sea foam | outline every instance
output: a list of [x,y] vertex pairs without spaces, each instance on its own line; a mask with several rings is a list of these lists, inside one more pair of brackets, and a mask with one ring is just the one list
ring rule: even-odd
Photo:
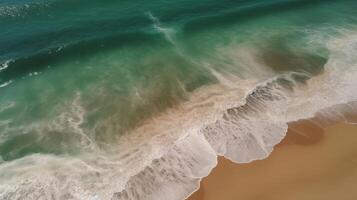
[[[288,122],[311,117],[319,113],[342,114],[338,105],[349,103],[357,100],[356,89],[356,67],[357,37],[355,33],[346,33],[339,38],[331,40],[327,45],[329,52],[329,58],[322,73],[313,77],[302,84],[293,78],[296,72],[283,73],[266,80],[243,80],[238,78],[224,84],[232,83],[231,88],[220,84],[202,87],[193,92],[188,101],[157,116],[148,120],[131,134],[121,137],[118,143],[118,148],[108,153],[100,150],[83,155],[79,158],[67,156],[56,156],[35,154],[0,165],[0,199],[41,199],[110,199],[133,200],[183,200],[198,189],[200,180],[208,174],[217,163],[217,156],[221,155],[237,163],[243,163],[266,158],[272,151],[275,145],[281,141],[286,134]],[[78,128],[83,113],[76,98],[72,106],[75,113],[81,113],[77,121],[72,121],[74,128]],[[294,85],[293,89],[285,87],[282,81]]]

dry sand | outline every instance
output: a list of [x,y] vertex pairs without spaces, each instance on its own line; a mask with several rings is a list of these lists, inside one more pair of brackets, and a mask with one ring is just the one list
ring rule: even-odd
[[344,123],[338,123],[322,128],[316,125],[316,122],[309,120],[304,120],[299,122],[290,124],[287,136],[275,149],[271,155],[266,159],[257,161],[247,164],[235,164],[223,157],[219,158],[219,163],[209,176],[203,179],[200,189],[187,200],[357,200],[357,126]]

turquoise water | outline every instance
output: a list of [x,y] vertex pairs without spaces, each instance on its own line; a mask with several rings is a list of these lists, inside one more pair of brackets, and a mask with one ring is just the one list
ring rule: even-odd
[[[132,192],[148,179],[143,175],[130,182],[128,177],[136,175],[153,160],[165,154],[184,130],[217,130],[214,138],[209,131],[205,137],[216,153],[237,160],[230,154],[239,153],[240,149],[226,150],[212,144],[223,142],[218,133],[226,131],[217,116],[227,120],[237,105],[246,101],[246,106],[234,112],[268,112],[265,103],[278,101],[281,106],[281,92],[292,93],[299,103],[314,99],[298,89],[312,84],[309,80],[326,73],[345,72],[354,69],[352,57],[355,53],[355,37],[357,24],[357,2],[350,0],[333,1],[323,0],[268,0],[180,1],[48,0],[1,0],[0,5],[0,91],[0,199],[22,199],[24,194],[35,191],[24,199],[109,199],[113,196],[120,199],[182,199],[190,193],[196,185],[183,187],[178,182],[171,187],[180,187],[174,196],[156,196],[154,185],[145,191]],[[338,100],[328,98],[336,97],[336,91],[348,91],[351,80],[336,74],[341,80],[322,82],[320,89],[327,98],[318,102],[334,104],[354,100],[351,93]],[[346,37],[349,41],[331,50],[331,41]],[[130,171],[131,164],[122,154],[134,155],[135,170]],[[150,143],[158,135],[169,139]],[[305,91],[318,91],[319,86],[312,86]],[[281,91],[275,99],[272,87]],[[126,149],[141,149],[134,153],[126,153]],[[255,124],[261,121],[245,120],[246,124]],[[135,188],[125,194],[121,193],[126,188]],[[104,178],[93,176],[93,170]],[[256,87],[264,82],[269,84],[263,87]],[[176,159],[184,163],[190,159]],[[284,106],[289,107],[291,102],[284,102]],[[69,178],[71,173],[78,173],[73,178]],[[330,59],[342,57],[338,62]],[[333,66],[333,70],[327,69],[326,65]],[[244,129],[230,128],[236,132]],[[290,116],[294,109],[287,109]],[[98,185],[90,185],[100,179]],[[243,160],[255,159],[247,156]],[[58,189],[64,182],[66,187]],[[265,102],[262,107],[257,101]],[[287,117],[283,120],[295,118]]]

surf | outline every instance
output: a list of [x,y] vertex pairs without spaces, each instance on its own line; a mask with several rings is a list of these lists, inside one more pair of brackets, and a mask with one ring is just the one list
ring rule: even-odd
[[[85,5],[81,2],[55,1],[37,14],[21,15],[34,24],[42,22],[47,31],[35,26],[27,32],[20,32],[23,18],[16,16],[0,20],[4,37],[0,41],[0,97],[0,199],[37,199],[42,198],[65,199],[159,199],[182,200],[197,190],[201,179],[209,174],[216,165],[218,156],[223,156],[237,163],[244,163],[266,158],[285,136],[289,123],[319,115],[347,120],[347,111],[353,110],[356,99],[356,53],[357,35],[352,1],[336,2],[308,1],[275,1],[251,3],[252,1],[198,2],[192,8],[180,3],[157,2],[152,4],[124,2],[125,6],[119,5],[112,1],[90,1]],[[76,21],[66,17],[74,13],[79,16]],[[53,14],[53,22],[42,17],[47,14]],[[5,29],[14,34],[5,34]]]

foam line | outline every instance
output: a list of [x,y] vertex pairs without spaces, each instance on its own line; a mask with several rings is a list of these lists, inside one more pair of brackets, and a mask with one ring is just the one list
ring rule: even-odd
[[[66,199],[109,199],[132,200],[183,200],[198,189],[200,179],[208,175],[217,162],[217,156],[222,155],[237,163],[243,163],[265,158],[270,154],[276,144],[282,140],[287,130],[287,123],[301,119],[310,118],[318,113],[331,114],[335,116],[344,117],[343,111],[337,106],[357,100],[356,90],[357,62],[355,55],[357,51],[357,35],[349,33],[340,38],[330,41],[327,45],[330,52],[329,59],[325,66],[325,71],[302,84],[295,80],[294,73],[280,74],[264,82],[251,82],[245,83],[241,80],[237,81],[237,86],[228,88],[221,85],[212,85],[195,91],[187,102],[147,121],[132,133],[122,137],[118,144],[118,148],[109,153],[98,151],[83,155],[79,158],[35,154],[0,165],[0,199],[36,199],[45,198]],[[73,105],[75,111],[82,113],[78,102]],[[79,120],[72,123],[74,128],[78,127],[82,119],[79,115]],[[293,89],[287,88],[281,83],[283,81],[293,85]]]

